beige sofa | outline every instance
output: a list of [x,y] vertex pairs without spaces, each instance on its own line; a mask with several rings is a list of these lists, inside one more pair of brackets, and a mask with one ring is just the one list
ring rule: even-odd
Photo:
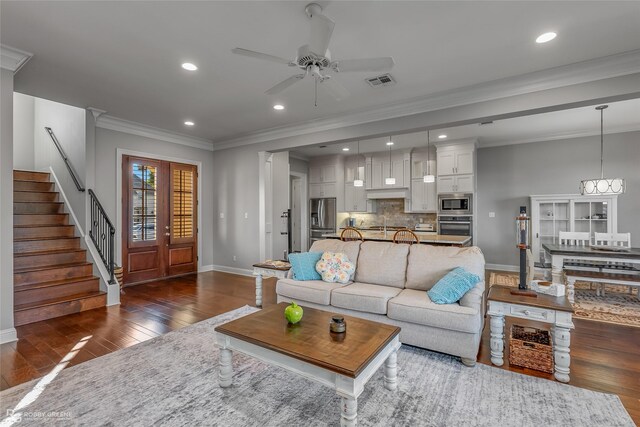
[[[278,302],[296,301],[300,305],[369,319],[401,327],[400,342],[461,357],[464,365],[473,366],[476,361],[484,320],[485,261],[482,253],[478,247],[461,248],[440,246],[396,244],[385,242],[344,242],[332,239],[315,241],[310,251],[329,251],[346,253],[349,259],[356,262],[356,270],[350,283],[345,285],[320,281],[298,281],[289,276],[278,281],[276,289]],[[451,270],[459,265],[483,279],[457,303],[444,305],[435,304],[429,298],[426,291]]]

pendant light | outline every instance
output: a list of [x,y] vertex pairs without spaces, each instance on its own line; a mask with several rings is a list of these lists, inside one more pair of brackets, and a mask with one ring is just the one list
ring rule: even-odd
[[601,120],[600,121],[601,128],[600,137],[600,146],[601,150],[600,157],[601,174],[600,178],[582,180],[580,183],[580,193],[583,195],[602,195],[623,194],[626,189],[625,180],[622,178],[604,178],[603,157],[604,152],[603,147],[604,138],[603,135],[603,113],[604,109],[608,108],[608,105],[595,106],[596,110],[600,111]]
[[429,166],[430,160],[429,147],[430,137],[429,130],[427,130],[427,162],[426,173],[423,177],[423,182],[427,183],[431,183],[435,182],[435,176],[431,174],[430,173],[430,164]]
[[392,141],[390,135],[389,140],[390,141],[386,143],[389,147],[389,175],[385,180],[385,185],[393,185],[397,184],[395,179],[392,175],[392,165],[391,148],[394,143]]
[[358,139],[357,146],[357,163],[356,176],[353,182],[354,187],[362,187],[364,186],[364,182],[360,177],[360,159],[359,142],[360,142]]

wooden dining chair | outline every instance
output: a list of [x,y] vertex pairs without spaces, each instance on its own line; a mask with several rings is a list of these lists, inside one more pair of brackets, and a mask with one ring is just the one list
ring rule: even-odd
[[340,236],[340,240],[343,241],[364,241],[364,239],[361,233],[358,229],[350,227],[343,229]]
[[412,231],[408,229],[403,229],[396,231],[393,237],[393,243],[407,243],[410,245],[414,243],[419,243],[419,237]]
[[631,233],[597,233],[596,231],[594,239],[596,245],[605,245],[625,247],[631,247]]
[[559,231],[559,241],[560,245],[590,246],[590,232],[569,232]]

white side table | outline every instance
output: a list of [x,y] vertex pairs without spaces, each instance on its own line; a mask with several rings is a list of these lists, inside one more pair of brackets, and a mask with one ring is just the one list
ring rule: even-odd
[[488,297],[491,339],[491,360],[494,365],[502,366],[504,362],[503,358],[505,337],[504,328],[506,316],[547,323],[552,325],[552,333],[554,349],[554,377],[561,382],[569,382],[570,350],[570,330],[574,328],[572,321],[573,308],[566,296],[557,297],[548,295],[540,294],[536,297],[531,297],[511,294],[511,288],[505,286],[495,285],[490,288]]
[[274,277],[279,278],[285,278],[287,274],[291,267],[278,267],[274,265],[267,263],[259,263],[253,265],[253,275],[256,276],[256,287],[255,291],[256,295],[256,307],[262,307],[262,286],[263,278]]

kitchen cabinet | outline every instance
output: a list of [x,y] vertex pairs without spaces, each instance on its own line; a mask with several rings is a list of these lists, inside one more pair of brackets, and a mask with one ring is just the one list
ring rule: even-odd
[[453,175],[449,176],[442,176],[438,175],[437,180],[437,193],[475,193],[474,184],[474,175],[465,175],[457,176]]
[[321,183],[336,182],[336,177],[337,177],[335,164],[328,165],[318,165],[309,167],[309,183]]
[[375,200],[368,200],[366,196],[366,192],[364,187],[354,187],[352,182],[346,182],[344,194],[345,194],[344,209],[345,212],[375,212]]
[[322,184],[316,183],[312,183],[314,184],[309,184],[309,198],[328,198],[337,197],[337,188],[335,183],[326,183]]
[[545,243],[559,244],[559,231],[580,232],[589,232],[593,242],[595,232],[604,233],[617,233],[617,196],[547,195],[538,196],[530,196],[531,208],[532,252],[536,261],[544,260],[544,251],[541,245]]
[[355,157],[350,157],[345,160],[345,173],[344,177],[345,183],[352,182],[357,179],[365,180],[365,160],[362,156],[358,162],[357,156],[353,156]]
[[[366,189],[381,189],[404,188],[409,187],[410,169],[410,159],[408,153],[406,156],[402,154],[392,157],[390,166],[389,157],[381,153],[380,155],[369,157],[366,164],[366,176],[371,178],[366,183]],[[385,184],[385,179],[389,177],[391,168],[391,177],[395,177],[395,184],[391,185]]]
[[412,179],[411,188],[411,193],[410,212],[437,212],[437,200],[436,183],[425,183],[422,177],[418,178]]
[[469,144],[462,144],[460,145],[455,145],[439,146],[437,152],[436,159],[438,167],[438,175],[459,175],[474,174],[474,146]]

